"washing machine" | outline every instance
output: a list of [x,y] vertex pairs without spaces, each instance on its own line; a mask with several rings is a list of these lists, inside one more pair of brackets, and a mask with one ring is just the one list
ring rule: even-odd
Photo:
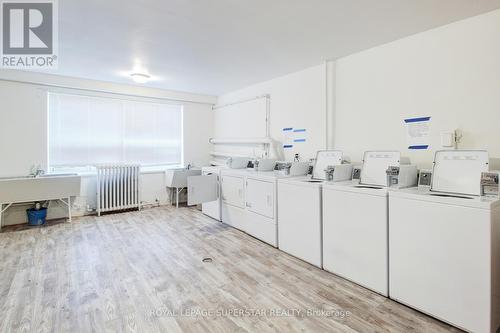
[[395,151],[369,151],[364,153],[363,164],[359,182],[324,183],[323,188],[323,265],[324,269],[383,295],[388,296],[388,187],[399,188],[417,185],[417,168],[413,165],[402,164],[400,153]]
[[278,245],[279,249],[311,264],[321,268],[322,264],[322,186],[328,176],[333,181],[344,181],[350,179],[352,175],[352,164],[342,164],[343,156],[341,151],[318,151],[311,177],[285,178],[278,180]]
[[[431,186],[390,192],[389,197],[389,293],[391,298],[416,309],[470,332],[498,332],[500,324],[500,202],[498,198],[498,173],[491,174],[487,172],[489,159],[486,151],[453,151],[436,151],[431,179]],[[496,186],[496,192],[487,190]]]

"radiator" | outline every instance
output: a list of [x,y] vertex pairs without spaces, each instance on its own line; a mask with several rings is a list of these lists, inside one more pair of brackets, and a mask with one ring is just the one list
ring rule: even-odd
[[96,166],[97,172],[97,212],[99,217],[101,213],[106,212],[136,208],[140,210],[141,206],[140,195],[140,165],[100,165]]

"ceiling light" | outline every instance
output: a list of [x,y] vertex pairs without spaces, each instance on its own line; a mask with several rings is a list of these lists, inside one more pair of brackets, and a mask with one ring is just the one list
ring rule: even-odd
[[151,76],[146,74],[140,73],[133,73],[129,75],[133,78],[132,79],[137,83],[141,83],[142,84],[148,82],[151,78]]

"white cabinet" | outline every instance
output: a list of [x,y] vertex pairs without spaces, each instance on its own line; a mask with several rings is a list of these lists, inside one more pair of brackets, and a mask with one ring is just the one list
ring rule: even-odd
[[236,207],[245,208],[245,203],[244,188],[245,184],[244,177],[233,176],[225,175],[221,175],[221,183],[222,199],[225,204],[231,205]]
[[258,180],[254,179],[248,178],[246,182],[246,206],[248,210],[263,216],[270,218],[274,218],[274,182]]

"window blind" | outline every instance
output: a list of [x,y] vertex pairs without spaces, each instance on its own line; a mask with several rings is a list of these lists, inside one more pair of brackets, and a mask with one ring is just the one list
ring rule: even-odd
[[145,166],[182,164],[182,106],[178,105],[106,98],[54,93],[49,93],[48,111],[49,115],[48,127],[49,159],[50,167],[80,167],[106,163],[135,163]]

